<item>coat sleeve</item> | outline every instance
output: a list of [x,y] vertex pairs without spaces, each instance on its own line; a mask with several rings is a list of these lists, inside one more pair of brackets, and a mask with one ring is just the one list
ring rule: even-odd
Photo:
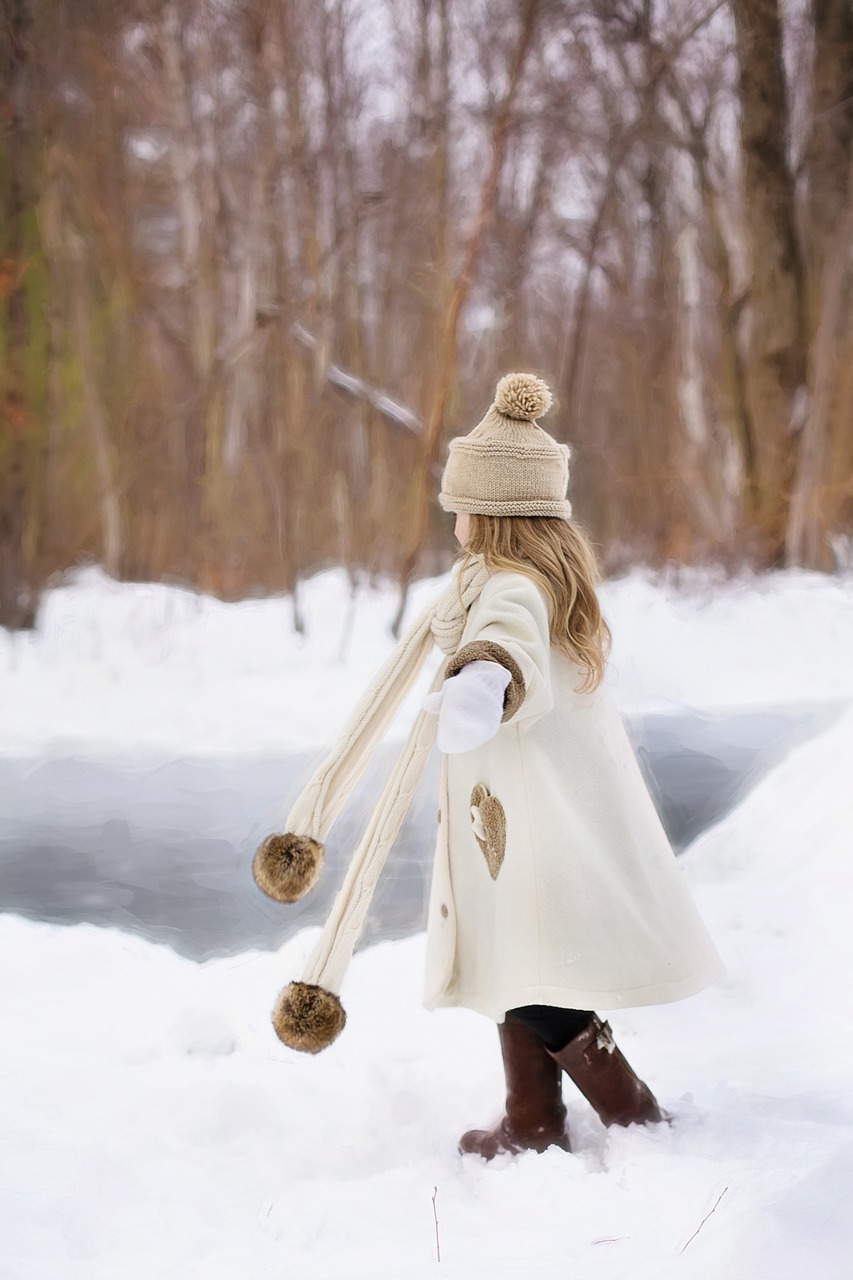
[[537,718],[551,709],[553,704],[550,674],[550,642],[548,609],[545,595],[533,581],[524,575],[502,571],[490,577],[472,608],[465,644],[449,660],[445,668],[445,677],[453,676],[467,663],[477,660],[495,661],[510,671],[511,679],[505,691],[502,723],[512,720],[519,722]]

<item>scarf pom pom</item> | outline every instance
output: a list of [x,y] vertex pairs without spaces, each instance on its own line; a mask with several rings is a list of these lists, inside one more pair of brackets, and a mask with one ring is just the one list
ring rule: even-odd
[[262,891],[274,900],[285,903],[293,903],[305,896],[312,888],[318,879],[324,860],[324,845],[310,837],[285,833],[269,835],[258,848],[253,859],[252,869],[255,882]]
[[301,982],[291,982],[281,993],[274,1008],[272,1018],[274,1028],[280,1040],[291,1049],[314,1054],[318,1053],[333,1043],[343,1029],[346,1022],[346,1014],[338,996],[320,986]]

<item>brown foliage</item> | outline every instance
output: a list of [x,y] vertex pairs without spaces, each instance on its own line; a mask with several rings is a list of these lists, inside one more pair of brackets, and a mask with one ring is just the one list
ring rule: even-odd
[[[851,289],[835,290],[827,261],[846,261],[850,202],[849,9],[839,0],[819,0],[798,68],[813,78],[811,96],[785,81],[779,12],[773,0],[653,6],[642,0],[577,5],[567,0],[411,0],[369,12],[347,0],[249,0],[227,7],[200,0],[96,0],[74,7],[9,0],[2,73],[3,139],[0,317],[6,358],[0,455],[0,622],[25,626],[45,576],[89,556],[122,576],[190,581],[227,598],[274,589],[295,592],[301,577],[332,561],[410,579],[450,563],[451,526],[434,501],[447,437],[471,428],[508,367],[532,368],[550,380],[558,403],[549,428],[573,445],[572,501],[610,569],[643,560],[803,561],[827,568],[851,521]],[[795,154],[790,103],[807,99],[817,111]]]

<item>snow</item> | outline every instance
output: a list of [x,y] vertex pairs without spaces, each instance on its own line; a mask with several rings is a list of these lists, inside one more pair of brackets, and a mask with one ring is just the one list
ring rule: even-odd
[[[728,816],[698,839],[684,858],[685,873],[729,970],[711,989],[681,1003],[609,1014],[618,1043],[675,1118],[673,1126],[605,1130],[572,1085],[565,1087],[575,1151],[501,1157],[490,1165],[454,1152],[463,1128],[496,1120],[503,1092],[494,1025],[464,1009],[425,1013],[420,1004],[424,937],[378,945],[355,956],[343,995],[350,1019],[339,1041],[317,1058],[296,1054],[275,1040],[268,1015],[280,986],[301,972],[317,930],[304,930],[275,953],[252,952],[196,964],[139,938],[86,925],[64,928],[0,916],[0,1023],[5,1029],[1,1092],[0,1273],[11,1280],[182,1280],[390,1278],[572,1275],[588,1280],[767,1280],[847,1280],[853,1236],[849,1206],[853,1183],[853,1047],[847,981],[853,962],[849,909],[853,706],[819,737],[795,749]],[[154,629],[135,638],[140,650],[157,651]],[[435,1256],[434,1193],[442,1262]]]
[[[289,596],[227,604],[176,586],[116,583],[96,568],[86,568],[44,596],[35,633],[0,633],[0,746],[6,754],[107,759],[137,755],[245,757],[321,749],[333,740],[360,693],[394,645],[389,627],[397,606],[397,590],[391,583],[361,584],[353,599],[343,569],[322,571],[299,587],[308,631],[295,633]],[[853,699],[853,574],[834,578],[788,570],[760,578],[744,575],[724,585],[705,573],[682,573],[679,582],[638,569],[603,586],[601,601],[616,636],[608,676],[622,711],[718,711]],[[389,733],[399,739],[407,731],[441,657],[436,649]],[[407,625],[445,584],[447,576],[417,583],[406,614]]]
[[[5,1030],[0,1095],[0,1275],[3,1280],[157,1280],[372,1277],[576,1275],[585,1279],[848,1280],[853,1236],[849,1207],[853,1184],[853,1041],[846,984],[853,956],[848,904],[853,813],[853,580],[792,571],[724,583],[699,572],[661,578],[636,570],[603,586],[602,601],[616,638],[608,675],[623,711],[717,711],[823,702],[851,704],[819,737],[797,747],[683,857],[684,871],[728,968],[723,980],[689,1001],[609,1014],[619,1044],[674,1117],[674,1126],[605,1130],[572,1085],[565,1085],[575,1150],[482,1161],[456,1155],[455,1142],[465,1127],[497,1120],[502,1096],[500,1057],[493,1024],[462,1009],[429,1014],[420,1006],[424,936],[374,946],[355,955],[343,994],[350,1021],[339,1041],[316,1059],[285,1050],[272,1033],[268,1015],[281,985],[300,975],[318,930],[305,928],[276,952],[251,951],[198,964],[136,936],[86,925],[61,927],[0,915],[0,1024]],[[7,754],[106,756],[139,752],[240,757],[323,747],[393,644],[388,628],[397,603],[393,586],[362,587],[353,599],[342,571],[321,572],[301,587],[308,634],[295,634],[289,598],[226,604],[173,586],[120,584],[89,568],[46,594],[35,633],[0,636],[0,733]],[[403,733],[431,679],[437,653],[403,707],[391,734]],[[445,577],[417,584],[407,612],[409,621],[444,585]]]

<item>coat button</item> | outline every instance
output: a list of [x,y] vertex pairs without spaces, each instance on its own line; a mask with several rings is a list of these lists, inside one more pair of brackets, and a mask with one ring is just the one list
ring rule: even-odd
[[446,919],[448,916],[448,909],[445,904],[441,904],[440,911],[441,916]]

